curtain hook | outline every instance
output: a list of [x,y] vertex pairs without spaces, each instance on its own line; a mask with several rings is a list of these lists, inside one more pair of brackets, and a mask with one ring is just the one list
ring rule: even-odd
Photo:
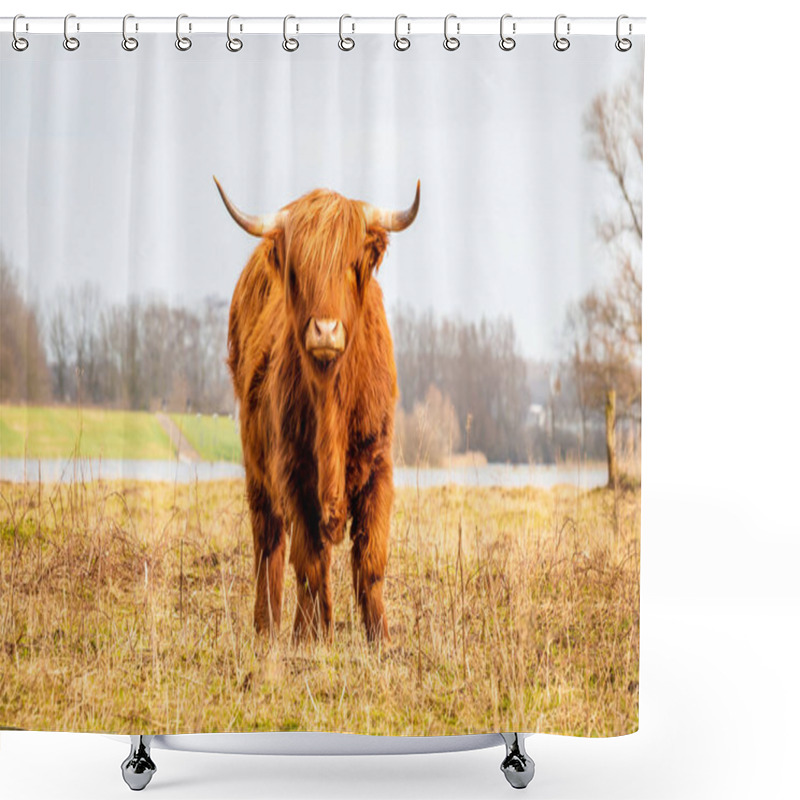
[[[394,29],[395,36],[394,47],[399,51],[404,51],[409,49],[411,45],[410,39],[406,37],[399,37],[399,23],[400,19],[407,19],[407,15],[401,14],[395,18],[395,31]],[[407,34],[410,34],[410,23],[407,23]]]
[[[448,29],[449,20],[458,18],[455,14],[448,14],[444,20],[444,38],[443,47],[449,51],[456,51],[460,46],[460,40],[455,36],[449,36]],[[456,33],[460,33],[460,23],[456,22]]]
[[28,48],[29,44],[28,40],[26,38],[20,37],[17,31],[17,24],[19,19],[25,19],[24,15],[19,14],[14,16],[12,26],[12,46],[15,51],[22,52]]
[[[184,52],[190,49],[192,45],[192,40],[187,36],[181,35],[180,28],[180,23],[182,19],[188,19],[188,14],[179,14],[176,19],[176,40],[175,45],[177,49]],[[191,32],[191,23],[188,28]]]
[[[131,52],[137,49],[139,44],[138,39],[135,38],[128,35],[127,30],[127,23],[129,19],[135,19],[134,15],[128,14],[123,17],[122,26],[122,41],[121,45],[126,51]],[[135,29],[138,30],[138,24]]]
[[[511,36],[505,36],[504,29],[505,20],[513,18],[511,14],[503,14],[500,20],[500,40],[499,45],[502,50],[507,51],[513,50],[516,45],[516,40]],[[515,23],[512,23],[512,33],[516,33],[516,27]]]
[[[75,14],[70,13],[65,16],[64,21],[64,36],[63,47],[70,52],[77,50],[80,45],[79,38],[69,35],[68,26],[69,20],[77,18]],[[79,31],[79,26],[77,28]]]
[[[284,18],[283,29],[283,38],[284,40],[282,44],[284,50],[288,52],[295,52],[299,47],[299,42],[297,38],[288,38],[288,21],[291,19],[296,19],[296,17],[292,15],[288,15]],[[299,31],[299,24],[295,30]]]
[[[628,38],[621,38],[620,34],[621,20],[630,18],[626,15],[621,15],[617,17],[616,26],[616,37],[615,48],[621,52],[628,52],[632,47],[632,41]],[[629,21],[628,26],[628,34],[632,34],[632,27]]]
[[[555,17],[554,26],[554,34],[555,40],[553,45],[556,50],[563,52],[569,49],[570,45],[570,40],[563,36],[559,36],[558,25],[560,19],[567,19],[567,15],[560,14]],[[570,32],[570,23],[567,21],[566,30],[567,36]]]
[[[343,36],[343,24],[345,19],[352,19],[351,15],[345,14],[339,18],[339,40],[338,45],[341,50],[345,51],[349,51],[353,49],[355,45],[355,42],[353,38]],[[352,26],[352,33],[355,33],[355,24],[351,22]]]
[[[243,43],[241,39],[237,38],[232,38],[231,33],[231,22],[235,19],[239,19],[238,15],[232,15],[228,17],[227,24],[227,38],[226,47],[231,52],[237,52],[242,49]],[[241,32],[241,25],[240,30]]]

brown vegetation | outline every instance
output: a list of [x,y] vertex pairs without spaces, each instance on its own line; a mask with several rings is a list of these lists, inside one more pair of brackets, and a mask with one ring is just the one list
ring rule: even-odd
[[[429,735],[511,730],[599,736],[629,733],[637,729],[639,638],[639,492],[518,489],[398,490],[392,520],[392,548],[385,582],[393,642],[376,650],[365,642],[349,579],[350,563],[341,549],[333,562],[333,601],[337,623],[333,641],[294,646],[287,630],[270,644],[252,630],[252,546],[243,481],[180,486],[102,481],[69,485],[0,485],[0,726],[51,730],[166,733],[274,730],[315,730],[400,735]],[[289,580],[284,603],[293,604],[297,585]]]
[[394,456],[395,462],[399,464],[414,464],[424,467],[439,467],[445,465],[459,451],[461,442],[461,433],[457,414],[450,398],[442,393],[435,385],[430,385],[423,402],[417,401],[414,405],[411,413],[406,413],[401,404],[397,410],[395,421]]

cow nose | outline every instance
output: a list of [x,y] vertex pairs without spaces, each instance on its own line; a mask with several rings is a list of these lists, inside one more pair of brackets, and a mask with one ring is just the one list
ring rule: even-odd
[[332,340],[340,323],[338,320],[322,319],[318,319],[314,318],[313,322],[315,330],[315,334],[321,341]]
[[344,350],[345,342],[344,327],[340,320],[324,318],[312,318],[310,322],[306,336],[306,348],[310,351],[322,354],[333,355]]

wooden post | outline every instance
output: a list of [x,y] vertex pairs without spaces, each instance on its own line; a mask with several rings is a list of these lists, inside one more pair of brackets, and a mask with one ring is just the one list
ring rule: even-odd
[[615,436],[616,414],[616,393],[614,389],[607,389],[605,410],[606,432],[607,461],[608,465],[608,487],[616,490],[617,484],[617,465]]

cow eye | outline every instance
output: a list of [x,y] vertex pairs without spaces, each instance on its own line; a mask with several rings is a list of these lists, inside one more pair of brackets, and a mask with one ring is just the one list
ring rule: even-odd
[[359,291],[362,287],[362,275],[358,265],[352,265],[348,268],[347,275],[348,282]]
[[288,275],[289,286],[291,291],[295,293],[297,289],[297,276],[296,271],[293,265],[289,264],[287,269]]

